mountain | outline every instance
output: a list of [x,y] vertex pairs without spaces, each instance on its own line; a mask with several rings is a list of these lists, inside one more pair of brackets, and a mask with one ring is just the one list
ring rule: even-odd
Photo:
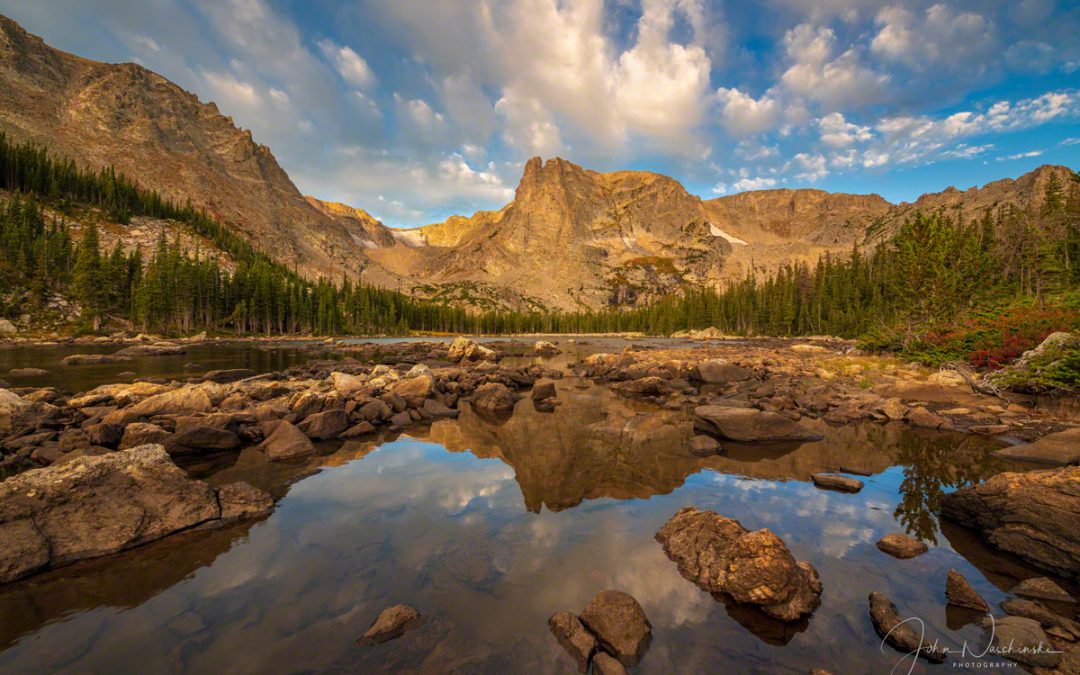
[[267,147],[254,142],[249,131],[239,129],[211,103],[201,103],[197,97],[157,74],[135,64],[108,64],[87,60],[52,48],[8,18],[0,15],[0,128],[17,141],[32,141],[84,165],[101,168],[112,165],[144,186],[182,203],[187,199],[245,235],[262,251],[313,276],[356,272],[356,262],[367,231],[329,216],[305,200]]

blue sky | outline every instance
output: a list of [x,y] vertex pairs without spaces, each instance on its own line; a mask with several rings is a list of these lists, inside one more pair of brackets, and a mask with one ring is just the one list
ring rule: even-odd
[[806,187],[880,195],[897,202],[952,185],[962,188],[1025,172],[1043,163],[1080,164],[1080,3],[1057,0],[900,2],[884,0],[765,0],[757,2],[686,0],[153,0],[0,0],[0,10],[59,48],[102,61],[138,61],[210,101],[270,148],[303,192],[363,207],[393,226],[410,226],[501,206],[511,199],[524,162],[529,156],[562,156],[594,170],[645,169],[672,175],[703,199],[762,187]]

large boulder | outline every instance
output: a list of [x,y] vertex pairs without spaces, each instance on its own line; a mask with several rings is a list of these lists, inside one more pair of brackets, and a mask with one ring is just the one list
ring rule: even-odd
[[1008,459],[1063,466],[1080,464],[1080,427],[1077,427],[1046,436],[1032,443],[1010,446],[997,451],[995,455]]
[[305,434],[288,421],[283,420],[276,423],[272,432],[259,446],[271,461],[279,461],[305,457],[315,454],[314,446]]
[[335,371],[330,374],[329,378],[333,387],[337,393],[343,396],[349,396],[366,384],[366,380],[358,376],[350,374]]
[[335,409],[310,415],[297,425],[298,429],[310,438],[318,440],[325,440],[337,437],[349,427],[349,419],[343,409]]
[[737,521],[710,511],[701,511],[694,507],[685,507],[676,513],[656,535],[668,557],[677,563],[680,573],[707,592],[728,594],[738,602],[758,605],[768,615],[784,621],[792,621],[812,613],[819,603],[822,589],[817,571],[807,562],[797,562],[781,539],[767,528],[750,533]]
[[212,370],[205,373],[202,377],[203,380],[222,384],[234,382],[257,375],[256,371],[249,369],[237,368],[235,369],[230,369]]
[[6,319],[0,319],[0,335],[15,335],[18,331],[16,327],[10,320]]
[[468,361],[494,361],[498,360],[498,354],[494,351],[464,337],[458,337],[452,342],[448,351],[448,359],[453,362]]
[[946,593],[948,604],[978,611],[987,614],[990,610],[989,605],[957,570],[949,569],[947,574]]
[[124,429],[119,445],[119,450],[125,450],[136,447],[141,445],[163,443],[171,434],[160,426],[155,424],[135,422],[127,425]]
[[182,429],[178,427],[177,432],[167,439],[165,445],[170,454],[179,454],[205,452],[234,450],[239,448],[241,444],[238,436],[230,430],[205,424],[188,424]]
[[189,385],[148,397],[126,408],[125,412],[138,417],[150,417],[158,415],[181,414],[187,414],[203,412],[208,412],[214,407],[211,399],[203,385]]
[[789,441],[799,442],[821,440],[822,435],[791,420],[777,413],[760,411],[755,409],[716,405],[704,405],[694,409],[694,427],[700,430],[728,440],[744,442]]
[[1062,656],[1060,650],[1055,650],[1049,638],[1038,621],[1030,618],[1015,616],[1009,616],[1001,618],[987,617],[983,622],[983,627],[991,637],[991,647],[1002,656],[1009,659],[1030,667],[1052,669],[1061,662]]
[[[0,541],[0,582],[9,582],[44,568],[117,552],[199,525],[223,521],[220,491],[201,481],[194,480],[172,462],[162,445],[143,445],[124,452],[82,457],[60,464],[19,474],[0,483]],[[224,500],[230,505],[229,519],[267,510],[269,502],[249,489],[241,490],[248,508],[231,499],[232,487]],[[250,508],[257,501],[259,509]]]
[[392,384],[389,391],[402,397],[410,408],[417,408],[423,406],[425,400],[433,394],[435,390],[434,378],[426,373],[402,380]]
[[651,636],[651,625],[638,601],[627,593],[615,590],[606,590],[597,594],[588,604],[580,617],[582,622],[594,635],[604,650],[615,657],[626,666],[633,666],[637,664],[648,647]]
[[478,387],[472,396],[471,403],[472,407],[479,412],[500,415],[508,415],[513,412],[517,399],[513,392],[503,384],[495,382],[489,382]]
[[907,535],[898,533],[892,533],[882,537],[876,544],[877,548],[883,552],[900,559],[908,559],[916,557],[925,553],[928,551],[928,546],[924,543]]
[[719,384],[749,379],[753,376],[752,372],[731,363],[723,359],[714,359],[700,362],[696,368],[697,379],[706,383]]
[[533,348],[534,353],[544,356],[551,356],[560,353],[561,351],[556,345],[549,341],[539,340],[534,343]]
[[0,388],[0,435],[3,435],[12,428],[13,424],[18,412],[30,403],[7,389]]
[[1021,473],[1009,472],[999,474],[980,484],[962,488],[943,497],[942,516],[976,530],[993,546],[1019,556],[1037,566],[1071,578],[1080,577],[1080,466]]

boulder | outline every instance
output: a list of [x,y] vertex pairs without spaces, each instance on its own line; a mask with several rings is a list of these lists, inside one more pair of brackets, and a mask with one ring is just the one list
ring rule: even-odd
[[435,393],[435,382],[431,375],[423,374],[398,381],[390,386],[390,392],[402,397],[408,407],[417,408],[423,406],[425,400]]
[[15,425],[21,411],[30,404],[18,395],[7,389],[0,388],[0,436],[6,435]]
[[125,412],[138,417],[150,417],[158,415],[168,415],[187,414],[203,412],[208,412],[214,407],[211,399],[202,385],[190,385],[150,396],[125,409]]
[[365,420],[358,423],[340,434],[340,437],[348,439],[362,436],[376,432],[376,427],[371,423]]
[[932,643],[925,642],[910,621],[906,622],[899,615],[896,606],[883,594],[873,591],[869,596],[869,613],[876,632],[891,646],[906,654],[914,654],[933,663],[942,663],[947,657],[947,652]]
[[38,377],[46,375],[50,372],[49,371],[41,368],[14,368],[9,371],[9,374],[14,377]]
[[531,395],[532,400],[542,400],[554,398],[557,396],[556,386],[554,382],[549,380],[542,380],[536,382],[533,387]]
[[111,354],[75,354],[64,357],[61,361],[62,365],[69,366],[99,364],[130,361],[131,357],[123,355]]
[[648,647],[651,636],[651,625],[638,601],[628,594],[617,590],[606,590],[597,594],[586,606],[580,618],[583,624],[595,635],[598,642],[605,651],[614,656],[625,666],[631,667],[637,664]]
[[910,559],[928,552],[928,548],[926,544],[922,542],[904,534],[894,533],[882,537],[876,544],[878,549],[894,557],[901,559]]
[[448,359],[453,362],[468,361],[496,361],[498,357],[497,353],[490,349],[482,346],[473,341],[463,337],[458,337],[452,342],[448,351]]
[[343,409],[335,409],[310,415],[297,425],[298,429],[310,438],[317,440],[325,440],[335,438],[349,427],[348,417]]
[[195,526],[222,522],[222,509],[217,491],[206,483],[192,479],[173,463],[162,445],[144,445],[119,453],[82,457],[43,469],[28,471],[0,482],[0,539],[6,543],[0,550],[0,582],[12,581],[41,569],[108,554],[134,547]]
[[115,353],[114,356],[133,357],[159,356],[178,355],[186,353],[185,347],[165,342],[158,342],[160,343],[141,345],[133,345],[120,350]]
[[690,450],[691,454],[700,457],[710,456],[718,453],[722,450],[720,442],[709,436],[697,434],[692,437],[690,445]]
[[478,411],[502,415],[507,415],[513,412],[516,402],[516,398],[513,392],[503,384],[495,382],[489,382],[478,387],[471,398],[471,406]]
[[534,343],[533,348],[534,353],[544,356],[549,356],[561,353],[561,350],[556,345],[549,341],[540,340]]
[[273,501],[270,495],[258,489],[243,481],[238,481],[218,488],[217,493],[218,499],[221,509],[220,519],[224,523],[260,517],[269,514],[273,508]]
[[991,545],[1016,555],[1037,566],[1069,578],[1080,577],[1080,466],[1018,473],[1014,472],[1001,473],[980,484],[963,488],[943,496],[941,516],[976,530]]
[[279,461],[310,456],[315,453],[315,449],[308,437],[295,426],[286,420],[278,421],[272,432],[259,446],[271,461]]
[[815,486],[826,489],[851,493],[856,493],[860,492],[864,485],[862,481],[849,477],[838,475],[821,473],[812,475],[811,478]]
[[361,638],[356,641],[358,645],[371,645],[380,644],[399,637],[405,633],[418,627],[424,622],[424,617],[415,609],[402,603],[384,609],[378,616]]
[[1080,427],[1076,427],[1046,436],[1030,444],[1016,445],[998,450],[994,454],[1002,458],[1061,466],[1080,464]]
[[947,423],[945,419],[940,416],[933,413],[922,407],[917,407],[912,409],[908,412],[907,419],[913,426],[930,429],[938,429]]
[[10,320],[6,319],[0,319],[0,335],[15,335],[18,331],[16,327]]
[[758,605],[768,615],[784,621],[793,621],[810,614],[820,604],[821,584],[816,570],[807,562],[796,561],[781,539],[768,529],[749,532],[737,521],[710,511],[702,511],[692,507],[685,507],[676,513],[661,529],[656,536],[668,557],[677,563],[680,573],[707,592],[728,594],[738,602]]
[[189,425],[182,430],[178,429],[165,443],[166,447],[170,454],[182,454],[207,451],[225,451],[238,449],[240,445],[240,439],[236,434],[229,430],[208,425]]
[[1025,617],[1039,621],[1041,626],[1048,629],[1053,628],[1062,630],[1072,636],[1074,640],[1080,640],[1080,623],[1050,610],[1035,601],[1017,598],[1009,598],[1001,603],[1002,610],[1011,615]]
[[134,422],[127,425],[124,429],[122,437],[119,444],[119,450],[124,450],[147,444],[154,444],[161,443],[172,434],[156,424]]
[[1025,579],[1009,590],[1012,594],[1027,597],[1069,603],[1075,602],[1071,595],[1055,582],[1045,577]]
[[704,405],[694,409],[694,425],[697,429],[728,440],[744,442],[787,441],[808,441],[821,440],[824,436],[777,413],[762,411],[750,408],[742,408],[719,405]]
[[981,597],[964,577],[956,569],[949,569],[947,574],[946,593],[948,604],[987,613],[991,610],[987,602]]
[[819,345],[803,344],[795,344],[790,347],[791,351],[804,354],[819,354],[830,353],[828,349]]
[[203,380],[222,384],[235,382],[244,379],[255,376],[257,371],[249,369],[238,368],[234,369],[228,369],[212,370],[205,373],[202,377]]
[[731,363],[723,359],[712,359],[698,364],[696,368],[697,379],[706,383],[718,384],[741,381],[749,379],[754,376],[752,372]]
[[559,643],[567,652],[575,662],[579,672],[583,673],[587,672],[590,660],[596,649],[596,638],[583,625],[576,615],[569,612],[560,612],[551,616],[548,621],[549,628]]
[[335,371],[330,374],[329,378],[332,385],[336,392],[343,396],[349,396],[367,384],[365,379],[355,375]]
[[992,635],[991,646],[1001,656],[1032,668],[1054,668],[1061,661],[1062,655],[1053,645],[1037,620],[1016,616],[998,617],[987,617],[983,622],[984,629]]
[[594,675],[629,675],[626,667],[614,657],[604,652],[597,652],[592,661]]
[[432,417],[456,417],[461,413],[458,410],[450,408],[439,400],[433,398],[425,400],[421,409],[423,413]]

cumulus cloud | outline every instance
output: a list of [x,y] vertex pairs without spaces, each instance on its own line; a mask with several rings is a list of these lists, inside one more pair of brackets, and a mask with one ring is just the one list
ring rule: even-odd
[[890,76],[886,73],[878,72],[862,63],[858,49],[851,47],[834,56],[837,39],[832,28],[802,24],[784,34],[784,45],[793,64],[781,75],[781,84],[789,91],[821,104],[831,111],[840,109],[870,105],[887,99]]
[[328,39],[324,39],[317,44],[325,56],[334,66],[339,74],[345,82],[354,87],[365,89],[373,85],[375,81],[375,77],[367,62],[348,46],[339,45]]
[[768,96],[763,96],[758,100],[736,89],[720,88],[715,92],[715,99],[719,109],[721,122],[726,131],[735,136],[749,136],[775,127],[779,122],[781,114],[781,107],[778,101]]
[[872,139],[872,133],[869,127],[861,126],[847,122],[842,113],[831,113],[818,120],[818,126],[821,133],[821,142],[830,147],[839,148],[851,145],[857,142],[863,142]]

